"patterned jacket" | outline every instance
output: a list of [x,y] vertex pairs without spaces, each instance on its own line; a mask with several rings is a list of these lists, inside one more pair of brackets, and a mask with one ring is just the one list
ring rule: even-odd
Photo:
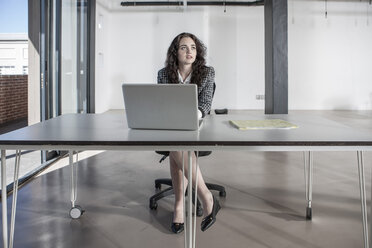
[[[198,109],[201,111],[203,119],[210,111],[214,92],[215,76],[215,72],[213,67],[206,67],[207,71],[205,78],[203,78],[201,85],[202,86],[198,86]],[[158,76],[157,78],[158,84],[168,84],[169,80],[166,72],[166,67],[158,71]]]

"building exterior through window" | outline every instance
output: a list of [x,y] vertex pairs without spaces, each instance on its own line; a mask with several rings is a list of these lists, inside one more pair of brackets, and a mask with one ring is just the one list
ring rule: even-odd
[[0,75],[23,75],[28,74],[28,38],[27,34],[19,33],[8,34],[0,33]]

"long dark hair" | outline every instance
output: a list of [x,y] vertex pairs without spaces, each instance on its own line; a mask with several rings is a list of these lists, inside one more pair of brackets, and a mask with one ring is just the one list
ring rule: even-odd
[[177,69],[178,71],[178,52],[180,40],[183,38],[188,37],[192,39],[195,42],[197,55],[193,64],[192,65],[192,72],[191,83],[200,86],[202,82],[202,78],[206,75],[206,62],[205,58],[206,54],[206,48],[204,44],[194,35],[190,33],[181,33],[174,38],[168,50],[165,65],[168,76],[169,82],[175,84],[179,83]]

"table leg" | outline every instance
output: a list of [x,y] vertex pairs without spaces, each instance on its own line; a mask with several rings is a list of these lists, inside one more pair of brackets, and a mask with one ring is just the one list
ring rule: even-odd
[[[193,219],[192,214],[192,203],[193,205],[192,196],[193,198],[192,189],[192,173],[193,169],[192,156],[193,151],[188,151],[188,155],[187,159],[188,163],[188,173],[187,204],[187,208],[185,205],[185,199],[184,202],[184,216],[186,220],[185,223],[185,240],[184,247],[187,248],[195,248],[195,238],[196,234],[195,233],[196,228],[196,211],[195,214]],[[197,200],[197,186],[195,186],[195,205],[196,207]],[[182,164],[182,170],[184,176],[184,164]],[[182,151],[182,161],[184,161],[184,156]],[[198,176],[196,173],[196,183],[197,181]],[[186,216],[186,212],[188,213],[187,218]]]
[[71,171],[70,178],[71,192],[70,196],[71,204],[72,208],[75,207],[76,195],[76,191],[75,176],[75,172],[73,158],[73,151],[69,151],[69,162]]
[[192,248],[193,234],[193,229],[192,231],[193,226],[192,221],[192,172],[193,168],[191,151],[188,151],[188,185],[187,204],[187,209],[188,213],[187,218],[186,233],[185,233],[187,240],[187,248]]
[[194,204],[194,211],[193,228],[193,248],[197,247],[196,246],[196,218],[197,214],[198,196],[197,192],[198,188],[198,165],[199,167],[198,160],[198,151],[196,154],[196,166],[195,185],[195,189]]
[[13,248],[14,235],[15,223],[16,207],[17,203],[18,185],[19,170],[20,164],[21,152],[20,150],[16,150],[15,165],[14,175],[13,192],[12,206],[11,219],[10,231],[9,242],[9,248]]
[[308,151],[303,153],[304,155],[304,165],[305,183],[305,187],[307,204],[306,213],[306,219],[311,221],[312,217],[312,194],[313,174],[313,156],[312,151]]
[[3,238],[3,248],[8,247],[8,237],[7,214],[7,194],[6,185],[7,187],[6,178],[6,152],[5,150],[1,150],[1,170],[2,176],[1,174],[2,192],[2,218]]
[[[372,223],[370,220],[370,224],[369,228],[370,228],[368,232],[368,236],[369,240],[372,240],[372,232],[371,234],[372,228]],[[371,212],[369,213],[372,213],[372,183],[371,186],[371,197],[370,210]],[[372,168],[371,170],[371,176],[372,174]]]
[[[184,247],[186,248],[188,243],[187,236],[188,238],[187,231],[187,226],[186,203],[185,204],[186,200],[184,195],[183,200],[183,215],[185,222],[185,228],[184,243]],[[184,153],[182,150],[182,184],[183,188],[182,192],[185,192],[185,186],[184,177],[185,179],[184,170],[185,167],[184,162]]]
[[[69,160],[71,171],[71,175],[70,179],[71,185],[71,206],[72,206],[69,213],[71,218],[74,219],[78,219],[84,212],[84,211],[80,206],[75,204],[77,197],[77,172],[75,168],[76,168],[73,160],[73,151],[69,151]],[[77,160],[76,162],[78,162],[78,157]]]
[[357,151],[358,168],[359,180],[360,192],[361,208],[362,214],[363,230],[364,244],[364,248],[368,248],[369,247],[368,234],[368,225],[367,214],[366,199],[365,184],[364,167],[363,156],[363,152],[361,151]]

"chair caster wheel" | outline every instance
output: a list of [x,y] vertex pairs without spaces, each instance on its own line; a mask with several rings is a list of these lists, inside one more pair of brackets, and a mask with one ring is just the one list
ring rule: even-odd
[[72,219],[76,219],[80,218],[80,217],[85,211],[80,207],[82,206],[76,205],[74,206],[76,207],[71,208],[69,212],[69,214]]
[[306,220],[312,220],[312,208],[307,207],[306,210]]
[[158,205],[156,202],[152,203],[150,201],[149,208],[152,210],[156,210],[157,209]]
[[161,188],[161,184],[159,183],[155,183],[155,189],[160,190]]
[[226,191],[220,191],[219,194],[220,197],[226,197]]

